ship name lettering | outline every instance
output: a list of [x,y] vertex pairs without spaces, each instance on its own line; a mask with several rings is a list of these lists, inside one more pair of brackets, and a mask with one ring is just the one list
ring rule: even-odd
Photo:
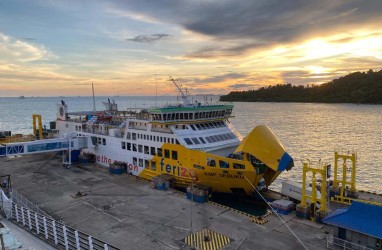
[[225,174],[221,173],[220,172],[219,177],[226,178],[242,179],[245,177],[241,175],[239,175]]

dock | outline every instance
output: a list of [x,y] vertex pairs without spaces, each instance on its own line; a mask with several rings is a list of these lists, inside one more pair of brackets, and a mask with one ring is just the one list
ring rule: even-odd
[[[165,191],[156,190],[151,187],[149,182],[126,174],[118,175],[110,174],[106,168],[91,164],[74,166],[68,169],[62,167],[62,158],[51,153],[0,159],[0,175],[11,175],[12,187],[56,220],[121,249],[194,249],[191,245],[197,241],[207,241],[199,246],[200,249],[305,249],[276,215],[267,216],[268,223],[261,225],[253,222],[250,216],[223,206],[218,206],[212,203],[194,203],[187,199],[185,194],[172,189]],[[328,226],[297,218],[292,214],[281,217],[300,239],[308,249],[326,249],[327,235],[333,234]],[[207,239],[201,239],[204,232],[211,236]]]

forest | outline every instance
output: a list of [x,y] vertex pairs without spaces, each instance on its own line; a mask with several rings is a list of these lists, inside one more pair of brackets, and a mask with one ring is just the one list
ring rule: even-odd
[[279,84],[260,88],[256,90],[240,91],[233,91],[228,94],[220,97],[220,101],[245,102],[301,102],[324,103],[346,103],[369,104],[382,104],[382,70],[378,71],[370,70],[366,72],[355,72],[331,81],[320,85],[307,86],[299,85],[294,85],[289,83],[285,84]]

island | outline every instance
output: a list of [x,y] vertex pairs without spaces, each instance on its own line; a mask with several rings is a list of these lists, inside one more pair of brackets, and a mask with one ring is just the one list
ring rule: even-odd
[[233,91],[228,94],[220,97],[220,101],[235,102],[300,102],[323,103],[346,103],[369,104],[382,104],[382,70],[378,71],[370,70],[366,72],[355,72],[323,84],[319,85],[294,85],[289,83],[285,84],[279,84],[260,88],[256,90],[240,91]]

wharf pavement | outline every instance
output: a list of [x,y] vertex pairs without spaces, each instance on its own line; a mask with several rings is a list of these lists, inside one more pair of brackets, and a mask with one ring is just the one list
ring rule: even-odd
[[[221,249],[294,249],[305,249],[280,220],[274,214],[268,217],[269,222],[263,225],[251,222],[250,217],[237,213],[227,208],[208,203],[198,204],[186,199],[185,194],[180,193],[173,190],[163,191],[152,189],[147,181],[137,180],[133,177],[126,174],[118,175],[109,174],[106,168],[94,165],[77,165],[69,169],[61,167],[62,158],[48,154],[41,154],[12,158],[0,158],[0,175],[10,174],[13,188],[30,200],[37,203],[41,209],[57,220],[62,220],[65,224],[117,247],[121,249],[192,249],[183,240],[188,236],[203,229],[207,229],[230,238],[231,242]],[[299,219],[292,215],[282,216],[287,224],[309,249],[326,249],[326,236],[332,233],[331,229],[326,226]],[[73,198],[79,191],[85,196]]]

